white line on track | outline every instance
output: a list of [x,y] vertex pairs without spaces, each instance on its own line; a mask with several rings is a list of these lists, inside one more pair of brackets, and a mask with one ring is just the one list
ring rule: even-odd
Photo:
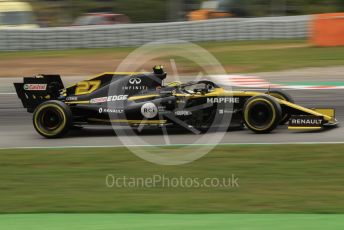
[[1,93],[0,91],[0,95],[16,95],[16,93]]
[[86,148],[123,148],[128,147],[126,148],[135,147],[180,147],[187,146],[185,147],[191,146],[189,147],[206,146],[246,146],[261,145],[259,146],[268,145],[325,145],[344,144],[344,140],[343,142],[287,142],[265,143],[231,143],[209,144],[181,144],[159,145],[125,145],[127,146],[121,145],[113,145],[91,146],[61,146],[39,147],[1,147],[0,150],[5,150],[26,149],[65,149]]

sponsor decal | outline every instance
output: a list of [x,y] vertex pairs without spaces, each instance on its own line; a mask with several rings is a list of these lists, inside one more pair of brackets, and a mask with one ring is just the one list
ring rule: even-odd
[[90,100],[90,103],[102,103],[107,101],[107,97],[102,97],[100,98],[94,98]]
[[318,127],[322,125],[323,123],[323,119],[322,117],[314,116],[292,116],[289,121],[289,126],[300,127],[304,126],[307,127]]
[[121,88],[124,90],[144,90],[148,89],[148,87],[144,85],[133,85],[129,86],[125,86]]
[[234,104],[235,102],[235,104],[240,103],[240,99],[237,97],[217,97],[213,98],[207,98],[207,103],[230,103]]
[[184,99],[179,99],[175,102],[178,104],[186,104],[186,100]]
[[107,99],[108,102],[113,101],[120,101],[127,100],[128,96],[129,95],[115,95],[113,96],[108,96]]
[[116,101],[120,101],[127,100],[128,96],[129,95],[116,95],[112,96],[96,98],[91,99],[90,102],[91,103],[95,104],[96,103],[100,103]]
[[153,118],[158,114],[158,110],[157,106],[153,103],[149,102],[150,103],[145,103],[141,108],[141,112],[144,117],[147,118]]
[[129,83],[133,85],[138,85],[143,81],[139,78],[131,78],[130,80],[129,78]]
[[123,90],[146,90],[148,87],[145,85],[141,85],[142,81],[142,79],[140,78],[130,78],[128,82],[129,82],[129,85],[127,86],[122,87]]
[[24,86],[24,90],[31,91],[45,91],[47,87],[47,84],[25,84]]
[[190,111],[181,110],[179,111],[175,111],[175,115],[178,116],[188,116],[192,115],[192,112]]
[[76,101],[79,99],[76,97],[67,97],[66,100],[69,101]]
[[110,109],[106,108],[102,109],[104,108],[99,108],[99,112],[100,114],[103,113],[110,113],[119,114],[123,113],[123,110],[121,109]]
[[166,110],[166,106],[163,106],[159,105],[158,107],[158,111],[161,112],[165,112]]
[[232,110],[228,110],[220,109],[219,112],[219,114],[231,114],[235,112]]

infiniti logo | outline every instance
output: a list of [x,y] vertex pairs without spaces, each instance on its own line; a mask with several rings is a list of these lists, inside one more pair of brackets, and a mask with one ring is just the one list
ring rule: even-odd
[[139,78],[131,78],[130,80],[129,78],[129,83],[132,84],[136,84],[137,85],[141,83],[141,79]]

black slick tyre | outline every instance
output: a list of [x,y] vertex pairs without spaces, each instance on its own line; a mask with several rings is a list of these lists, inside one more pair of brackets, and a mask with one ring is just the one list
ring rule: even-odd
[[[293,103],[295,102],[291,95],[285,91],[276,89],[275,89],[265,93],[267,94],[274,97],[278,99],[284,100],[288,102]],[[288,110],[288,107],[283,107],[282,105],[282,118],[280,124],[281,125],[282,125],[286,124],[289,120],[291,116],[291,115]]]
[[243,111],[243,119],[246,127],[256,133],[268,133],[275,129],[279,125],[282,118],[282,110],[280,105],[273,97],[266,95],[259,95],[251,98],[247,100],[244,106]]
[[33,123],[34,127],[39,134],[47,138],[58,138],[66,135],[69,130],[72,126],[72,114],[70,108],[64,103],[60,101],[52,100],[51,101],[47,101],[39,105],[35,110],[33,114]]

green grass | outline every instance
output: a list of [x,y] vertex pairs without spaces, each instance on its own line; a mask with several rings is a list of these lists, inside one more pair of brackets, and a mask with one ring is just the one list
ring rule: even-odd
[[60,229],[73,230],[114,230],[118,229],[122,230],[126,229],[135,230],[162,230],[182,229],[195,230],[223,230],[227,229],[248,230],[295,230],[304,229],[321,230],[325,229],[340,230],[344,228],[344,215],[294,215],[290,214],[272,215],[252,215],[218,214],[214,215],[200,214],[196,215],[160,214],[36,214],[32,215],[0,215],[0,226],[2,229],[15,230],[56,230]]
[[304,47],[302,48],[290,48],[267,50],[254,50],[223,52],[214,53],[215,57],[225,66],[229,65],[239,70],[239,72],[258,72],[273,71],[309,67],[323,67],[340,65],[344,65],[344,47],[329,47],[325,48],[313,47]]
[[[97,213],[210,213],[344,213],[344,202],[343,198],[344,184],[344,145],[282,145],[276,146],[265,145],[261,146],[218,146],[210,153],[199,160],[189,164],[178,166],[160,166],[149,163],[139,158],[124,148],[62,149],[0,150],[0,213],[56,213],[60,212]],[[170,178],[182,177],[201,178],[213,177],[217,178],[230,177],[233,173],[238,179],[239,187],[229,188],[220,187],[208,188],[204,187],[194,188],[177,187],[173,188],[162,187],[160,183],[155,187],[122,188],[118,187],[108,188],[105,184],[105,179],[107,174],[112,174],[117,177],[138,178],[149,178],[155,175],[164,175]],[[167,153],[167,148],[162,150],[163,154]]]
[[268,41],[258,41],[236,42],[230,43],[226,42],[210,43],[200,44],[205,48],[211,52],[224,66],[232,66],[239,71],[248,72],[255,72],[270,71],[309,67],[320,67],[340,65],[344,65],[344,47],[315,47],[308,44],[308,41],[296,40],[272,40]]
[[[215,42],[197,43],[206,49],[216,57],[228,72],[256,72],[273,71],[309,67],[320,67],[344,65],[344,47],[312,47],[304,40],[271,40],[267,41],[251,41],[229,42]],[[129,47],[125,48],[88,49],[83,49],[52,51],[34,51],[12,52],[0,52],[0,60],[8,60],[20,58],[25,60],[25,58],[42,58],[64,57],[66,61],[66,67],[68,67],[68,58],[86,57],[98,59],[103,55],[109,55],[119,60],[123,59],[132,51],[138,47]],[[180,64],[190,68],[195,67],[194,64],[186,62],[180,58]]]

